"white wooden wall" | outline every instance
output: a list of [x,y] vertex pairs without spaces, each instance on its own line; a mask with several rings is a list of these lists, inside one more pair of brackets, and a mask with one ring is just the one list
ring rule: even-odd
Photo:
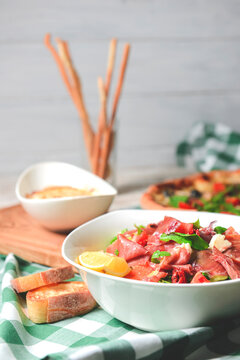
[[183,137],[188,128],[197,121],[221,122],[229,125],[240,132],[240,0],[234,0],[39,0],[0,0],[0,175],[17,173],[32,163],[44,160],[62,160],[81,165],[85,164],[80,123],[74,107],[66,91],[52,58],[43,44],[44,33],[50,32],[69,41],[75,64],[81,75],[88,108],[93,120],[97,118],[99,107],[97,87],[97,75],[105,75],[109,40],[116,36],[120,41],[118,56],[120,58],[124,42],[129,41],[132,47],[126,79],[118,115],[118,171],[125,171],[129,168],[153,167],[164,168],[175,164],[175,146]]

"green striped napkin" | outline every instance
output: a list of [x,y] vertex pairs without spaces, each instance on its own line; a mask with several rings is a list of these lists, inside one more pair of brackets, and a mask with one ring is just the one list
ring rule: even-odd
[[190,129],[185,138],[176,148],[177,161],[180,166],[186,165],[188,159],[195,165],[197,170],[204,172],[217,169],[227,169],[232,170],[240,168],[240,134],[233,131],[227,126],[219,123],[215,124],[206,123],[200,122],[202,123],[197,123]]
[[[10,284],[11,279],[18,276],[31,274],[47,268],[43,266],[27,262],[11,254],[6,257],[0,254],[1,307],[0,328],[0,360],[12,359],[27,360],[43,359],[100,360],[129,360],[134,359],[153,360],[162,359],[169,360],[173,359],[177,360],[186,359],[191,360],[216,359],[240,359],[240,318],[223,322],[213,327],[203,327],[174,331],[168,331],[149,333],[136,329],[113,318],[99,307],[88,314],[57,322],[53,324],[34,324],[25,316],[19,304],[18,298]],[[81,278],[76,275],[77,280]]]

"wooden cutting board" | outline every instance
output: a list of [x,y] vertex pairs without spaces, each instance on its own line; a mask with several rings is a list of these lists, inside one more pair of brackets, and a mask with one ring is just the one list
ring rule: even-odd
[[63,234],[52,232],[46,229],[39,224],[25,212],[21,205],[11,206],[0,210],[0,254],[7,254],[11,252],[29,261],[38,263],[54,267],[62,265],[66,265],[66,261],[61,257],[61,246],[67,234]]

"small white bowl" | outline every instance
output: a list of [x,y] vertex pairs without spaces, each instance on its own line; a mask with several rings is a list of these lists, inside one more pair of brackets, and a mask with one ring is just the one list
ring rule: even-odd
[[[16,184],[16,193],[17,197],[26,211],[43,225],[49,229],[56,231],[65,231],[73,229],[82,224],[106,212],[111,204],[117,192],[115,188],[105,181],[89,172],[76,166],[70,164],[59,162],[42,162],[34,165],[26,169],[20,176]],[[77,188],[93,188],[97,190],[98,194],[86,196],[65,197],[61,198],[37,199],[31,199],[26,197],[27,194],[44,189],[49,186],[69,186]]]
[[111,315],[124,322],[138,328],[149,331],[171,330],[206,325],[216,320],[240,314],[240,279],[220,282],[199,284],[175,284],[153,283],[116,277],[88,269],[75,263],[76,257],[85,250],[105,250],[112,237],[124,228],[133,229],[133,224],[144,225],[162,220],[165,215],[174,217],[184,222],[194,222],[199,218],[202,226],[207,226],[212,220],[217,220],[217,225],[226,227],[233,226],[238,232],[240,229],[239,216],[210,213],[185,211],[123,210],[106,214],[83,225],[76,229],[67,236],[62,247],[62,254],[65,260],[76,267],[79,271],[93,296],[102,308]]

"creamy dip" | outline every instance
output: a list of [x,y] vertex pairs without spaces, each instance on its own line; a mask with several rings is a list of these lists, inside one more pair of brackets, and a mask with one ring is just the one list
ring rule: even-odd
[[58,198],[67,197],[82,196],[86,196],[93,195],[96,193],[96,189],[92,188],[84,188],[82,189],[76,188],[69,186],[50,186],[41,190],[32,192],[31,194],[27,194],[26,197],[32,199],[39,199]]

